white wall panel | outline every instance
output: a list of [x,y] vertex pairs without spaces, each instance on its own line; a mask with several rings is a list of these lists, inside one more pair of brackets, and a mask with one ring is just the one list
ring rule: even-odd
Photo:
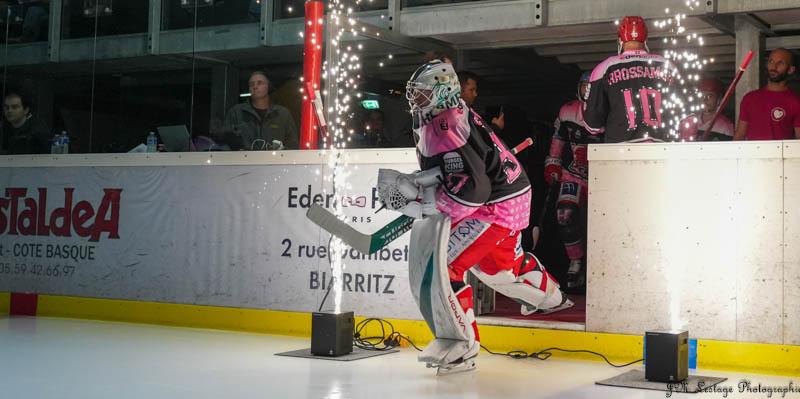
[[670,328],[688,328],[692,336],[711,339],[782,343],[782,204],[782,161],[780,143],[759,143],[679,144],[665,144],[593,146],[590,157],[589,235],[587,313],[587,331],[640,334],[649,329]]
[[800,196],[800,145],[794,142],[788,142],[784,146],[784,173],[785,177],[784,184],[784,264],[783,275],[784,282],[783,297],[783,344],[800,345]]

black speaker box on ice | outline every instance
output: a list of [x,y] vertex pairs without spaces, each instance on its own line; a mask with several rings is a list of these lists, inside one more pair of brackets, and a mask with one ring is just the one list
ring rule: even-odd
[[354,319],[354,312],[333,313],[314,312],[312,315],[312,326],[311,353],[315,355],[328,356],[339,356],[348,354],[353,351]]
[[664,382],[679,382],[688,378],[688,331],[676,331],[659,330],[655,331],[646,331],[645,336],[645,379],[649,381]]

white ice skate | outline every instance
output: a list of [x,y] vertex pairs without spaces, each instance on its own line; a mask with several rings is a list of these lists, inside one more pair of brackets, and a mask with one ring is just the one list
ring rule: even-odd
[[480,349],[480,345],[476,340],[470,348],[468,341],[437,338],[428,345],[418,359],[422,362],[425,362],[427,367],[437,369],[437,375],[444,375],[467,371],[477,368],[475,360]]
[[437,368],[437,375],[440,376],[454,374],[473,370],[477,367],[475,357],[473,357],[468,359],[448,364],[442,365],[436,365],[429,363],[427,365],[428,368]]
[[562,291],[562,301],[559,305],[546,309],[542,309],[532,308],[526,305],[522,304],[521,314],[526,315],[534,314],[534,313],[538,314],[545,315],[561,311],[570,308],[574,306],[574,302],[564,295]]

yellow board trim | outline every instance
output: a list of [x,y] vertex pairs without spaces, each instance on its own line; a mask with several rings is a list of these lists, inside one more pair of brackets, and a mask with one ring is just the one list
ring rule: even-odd
[[2,292],[0,292],[0,316],[7,315],[10,313],[10,293]]
[[[119,300],[39,295],[38,315],[45,317],[62,317],[103,320],[243,331],[305,337],[311,334],[311,317],[309,313],[290,312]],[[495,352],[506,352],[514,350],[533,352],[552,347],[568,349],[583,349],[603,353],[614,363],[626,363],[641,358],[643,341],[642,336],[499,326],[480,326],[481,343]],[[707,340],[698,340],[698,368],[715,369],[772,374],[800,376],[800,346],[749,343]],[[424,322],[411,320],[389,320],[396,330],[407,336],[418,345],[424,345],[433,338]],[[569,353],[554,351],[553,357],[601,361],[597,356],[581,353]],[[5,308],[7,315],[9,293],[0,293],[0,315]],[[364,336],[376,335],[378,325],[374,324],[362,332]],[[365,319],[357,316],[356,324]]]

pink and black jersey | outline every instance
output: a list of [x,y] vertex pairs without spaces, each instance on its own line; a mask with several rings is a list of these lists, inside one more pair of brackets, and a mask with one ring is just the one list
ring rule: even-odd
[[460,106],[441,112],[428,123],[416,129],[418,154],[421,170],[440,168],[444,180],[437,194],[437,208],[450,216],[454,224],[468,217],[490,222],[514,230],[524,229],[529,223],[531,188],[525,171],[508,148],[481,117],[460,100]]
[[[573,174],[585,180],[588,176],[588,161],[587,156],[588,144],[602,143],[602,136],[590,134],[586,127],[583,117],[582,101],[574,100],[563,105],[560,110],[559,115],[554,124],[555,132],[552,139],[549,155],[545,160],[545,164],[557,164],[565,168]],[[564,155],[564,149],[569,144],[571,151]]]
[[671,85],[674,68],[670,62],[660,55],[650,54],[642,50],[624,51],[618,56],[610,57],[596,67],[592,72],[585,97],[584,119],[591,133],[598,133],[601,128],[605,128],[605,142],[614,143],[647,137],[666,139],[669,131],[666,118],[661,116],[664,111],[665,88]]

